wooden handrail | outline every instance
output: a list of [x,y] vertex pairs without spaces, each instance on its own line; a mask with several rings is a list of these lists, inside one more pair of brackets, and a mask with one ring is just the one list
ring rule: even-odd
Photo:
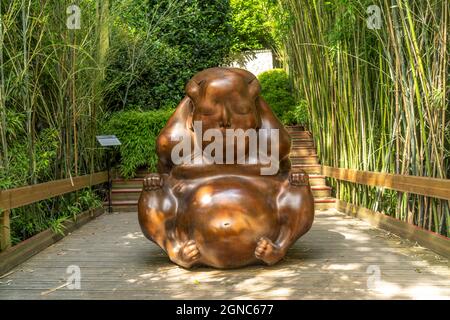
[[10,229],[10,214],[12,209],[20,207],[51,198],[88,187],[103,183],[108,181],[108,172],[106,171],[96,173],[67,179],[58,180],[12,189],[4,190],[0,190],[0,251],[3,251],[11,246]]
[[336,168],[323,165],[321,169],[322,175],[339,180],[371,186],[387,188],[393,190],[410,193],[447,200],[450,200],[450,179],[443,179],[415,176],[411,176],[376,172],[362,171],[352,169]]
[[107,171],[66,179],[58,180],[12,189],[4,190],[0,190],[0,210],[9,210],[31,204],[39,201],[48,199],[81,189],[103,183],[108,181],[108,175]]

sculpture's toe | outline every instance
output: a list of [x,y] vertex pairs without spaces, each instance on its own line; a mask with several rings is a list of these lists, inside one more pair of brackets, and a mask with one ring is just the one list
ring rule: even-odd
[[271,240],[265,237],[262,237],[258,242],[255,251],[255,257],[269,265],[275,264],[277,262],[282,259],[283,255],[283,254],[282,250],[275,245]]
[[145,191],[149,191],[159,189],[161,188],[163,184],[163,180],[161,176],[160,175],[155,173],[156,174],[151,174],[145,178],[143,183],[143,187]]
[[289,180],[291,185],[300,186],[304,186],[309,184],[309,177],[307,173],[305,171],[301,170],[301,171],[293,173],[291,173]]
[[188,268],[190,267],[201,258],[201,255],[196,243],[194,240],[190,240],[185,243],[182,248],[180,252],[181,265],[184,267]]

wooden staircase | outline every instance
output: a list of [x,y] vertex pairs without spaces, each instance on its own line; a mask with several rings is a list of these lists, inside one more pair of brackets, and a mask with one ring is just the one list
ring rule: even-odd
[[[335,206],[335,199],[331,197],[331,188],[326,185],[325,177],[320,174],[320,166],[313,139],[311,133],[302,129],[301,127],[293,126],[287,127],[292,139],[291,157],[292,169],[294,172],[301,168],[309,174],[311,187],[315,198],[315,206],[316,210],[325,210]],[[112,204],[114,212],[137,212],[137,204],[142,188],[144,177],[150,173],[143,170],[139,170],[135,178],[131,179],[124,179],[120,177],[113,179],[112,190]]]
[[321,175],[321,167],[318,158],[312,135],[309,131],[304,131],[302,127],[296,126],[288,126],[287,129],[291,136],[292,141],[290,158],[292,166],[292,171],[303,169],[309,175],[311,187],[315,201],[315,210],[326,210],[335,206],[335,199],[331,197],[331,187],[327,186],[326,183],[325,176]]

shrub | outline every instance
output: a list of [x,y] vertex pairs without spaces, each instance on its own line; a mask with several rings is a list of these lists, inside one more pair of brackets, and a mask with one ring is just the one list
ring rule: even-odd
[[281,69],[274,69],[262,73],[258,76],[262,89],[262,96],[266,101],[279,119],[283,119],[284,114],[292,110],[296,104],[295,98],[294,98],[290,89],[290,85],[288,77],[285,71]]
[[282,119],[281,119],[283,124],[288,125],[302,125],[306,126],[309,122],[309,113],[306,100],[301,100],[293,109],[283,114]]
[[146,112],[138,111],[126,111],[114,113],[105,125],[104,134],[114,134],[118,137],[122,144],[119,148],[120,158],[119,168],[121,175],[126,178],[130,178],[134,176],[136,171],[139,167],[145,167],[151,170],[156,170],[157,159],[156,150],[156,139],[159,133],[167,122],[174,110],[172,109],[160,109]]

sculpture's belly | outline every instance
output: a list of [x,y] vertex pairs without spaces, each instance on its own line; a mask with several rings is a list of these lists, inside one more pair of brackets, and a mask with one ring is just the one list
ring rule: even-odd
[[258,240],[263,236],[273,239],[278,234],[279,224],[277,210],[274,206],[273,197],[264,190],[259,190],[255,184],[233,176],[232,178],[220,179],[200,185],[188,195],[187,204],[180,213],[177,223],[178,229],[197,242],[198,247],[206,264],[219,267],[234,267],[247,264],[256,260],[254,253]]

